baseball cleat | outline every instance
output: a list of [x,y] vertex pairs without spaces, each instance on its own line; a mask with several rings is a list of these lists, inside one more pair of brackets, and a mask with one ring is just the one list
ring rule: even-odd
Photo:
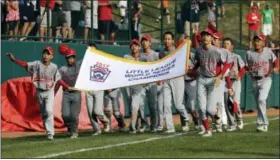
[[237,125],[238,129],[241,130],[242,130],[244,126],[243,121],[240,121],[240,124]]
[[167,134],[171,133],[175,133],[176,132],[175,129],[169,129],[167,130],[163,133],[167,133]]
[[104,131],[105,133],[110,132],[110,126],[109,125],[105,125],[104,127]]
[[100,130],[95,132],[91,135],[93,136],[96,136],[101,135],[102,132]]
[[183,126],[182,127],[182,131],[187,132],[189,131],[189,126],[187,125]]
[[203,130],[197,133],[200,135],[202,135],[206,133],[206,132],[207,131]]
[[162,130],[163,132],[163,127],[161,126],[160,125],[157,129],[157,131],[161,132]]
[[231,126],[227,129],[225,130],[228,132],[236,131],[237,128],[235,126]]
[[206,133],[201,136],[203,137],[211,137],[212,136],[212,132],[210,131],[206,131],[208,132],[204,132]]
[[122,127],[123,128],[119,128],[119,132],[126,132],[130,131],[126,128]]
[[129,131],[130,134],[136,134],[137,133],[136,130],[132,130],[134,131]]
[[267,132],[268,131],[268,127],[266,126],[258,126],[256,130],[259,132]]
[[52,140],[50,141],[54,140],[54,139],[53,135],[47,135],[47,140]]
[[195,125],[194,127],[196,131],[199,131],[200,130],[200,126],[199,125]]
[[144,126],[140,128],[139,131],[140,133],[144,133],[146,130],[147,126]]
[[78,138],[78,133],[73,133],[70,138],[73,139]]

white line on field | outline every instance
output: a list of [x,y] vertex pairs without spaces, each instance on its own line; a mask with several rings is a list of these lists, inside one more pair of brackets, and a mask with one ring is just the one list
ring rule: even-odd
[[[51,154],[46,155],[37,157],[33,157],[36,159],[49,158],[57,157],[59,156],[71,154],[84,152],[88,151],[99,150],[111,148],[116,147],[128,145],[137,144],[147,142],[153,141],[161,139],[166,139],[187,134],[187,133],[178,133],[180,134],[175,134],[167,136],[162,136],[150,138],[142,140],[135,141],[124,143],[120,143],[111,145],[107,145],[98,147],[88,148],[84,148],[72,151],[68,151],[62,152]],[[277,118],[268,119],[271,121],[279,119],[279,117],[275,117]],[[257,122],[253,122],[251,123],[244,123],[244,125],[254,124]],[[187,132],[189,133],[191,132]]]

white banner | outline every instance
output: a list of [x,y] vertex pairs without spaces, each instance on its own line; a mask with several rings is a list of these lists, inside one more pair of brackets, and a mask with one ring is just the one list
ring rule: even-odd
[[86,53],[83,60],[77,80],[75,86],[76,89],[83,90],[95,90],[93,91],[101,90],[105,90],[136,85],[170,79],[176,77],[183,76],[187,70],[190,48],[190,42],[186,41],[172,53],[160,60],[152,62],[138,62],[131,60],[129,60],[119,57],[91,48],[87,49]]

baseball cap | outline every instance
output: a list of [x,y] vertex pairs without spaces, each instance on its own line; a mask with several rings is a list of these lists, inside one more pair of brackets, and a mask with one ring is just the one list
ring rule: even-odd
[[139,40],[135,39],[132,39],[130,42],[130,46],[134,44],[136,44],[140,46],[140,44]]
[[76,56],[76,51],[74,49],[70,48],[68,48],[67,53],[66,51],[65,57]]
[[151,36],[149,34],[145,34],[143,37],[142,35],[141,42],[145,39],[149,41],[149,42],[153,41],[151,40]]
[[210,35],[214,37],[214,34],[212,30],[208,28],[206,29],[201,32],[201,36],[205,33]]
[[264,35],[260,33],[258,35],[254,36],[253,40],[254,39],[255,40],[257,38],[263,41],[266,41],[266,39],[265,35]]
[[54,55],[54,51],[52,47],[48,46],[44,48],[43,51],[47,50],[49,53],[49,54]]
[[68,46],[65,44],[61,44],[59,47],[59,53],[63,55],[65,55],[68,49]]
[[222,34],[219,32],[215,32],[213,35],[213,37],[218,39],[222,39]]
[[257,10],[258,9],[257,6],[252,6],[251,9],[253,10]]

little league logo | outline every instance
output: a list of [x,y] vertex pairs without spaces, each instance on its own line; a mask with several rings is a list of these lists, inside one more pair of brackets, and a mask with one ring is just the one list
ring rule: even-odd
[[92,81],[101,82],[105,82],[106,78],[108,77],[111,72],[108,68],[104,68],[96,65],[92,66],[90,68],[90,80]]

